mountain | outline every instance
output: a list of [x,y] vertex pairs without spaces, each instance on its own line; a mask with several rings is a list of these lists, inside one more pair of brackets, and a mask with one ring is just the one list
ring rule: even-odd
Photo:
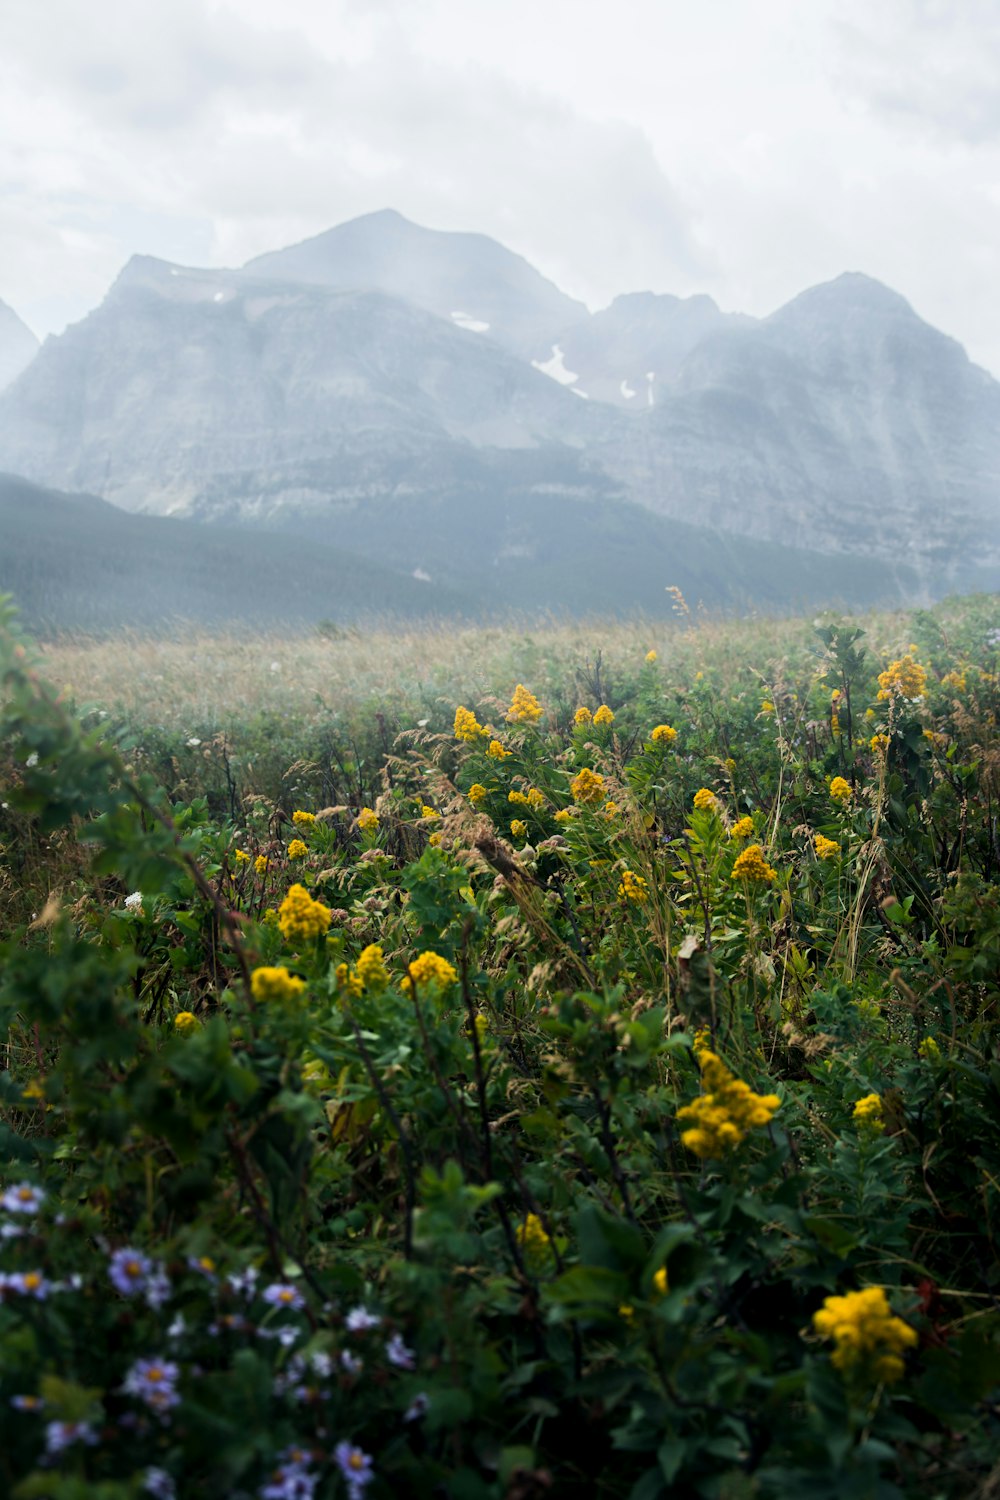
[[[38,635],[70,630],[100,633],[128,628],[157,629],[181,620],[211,626],[240,621],[253,629],[392,617],[400,621],[445,616],[480,618],[600,614],[662,616],[668,613],[666,582],[679,586],[687,599],[713,608],[791,610],[824,601],[850,607],[890,602],[900,596],[876,562],[853,558],[832,577],[826,557],[712,534],[700,528],[662,519],[629,503],[550,496],[547,505],[515,492],[493,512],[488,532],[468,507],[468,483],[417,509],[400,495],[375,508],[361,504],[341,507],[337,517],[338,546],[323,544],[302,516],[286,512],[283,531],[124,513],[92,495],[58,493],[11,475],[0,474],[0,592],[12,592],[27,626]],[[915,577],[903,575],[902,591],[915,587]],[[448,537],[447,550],[430,540]]]
[[39,342],[32,332],[6,303],[0,301],[0,391],[6,388],[28,365],[39,351]]
[[489,593],[529,521],[528,552],[539,568],[558,525],[601,550],[610,506],[656,553],[642,560],[663,587],[678,530],[648,529],[646,516],[703,530],[709,549],[720,536],[791,551],[811,578],[811,559],[828,553],[833,587],[864,560],[881,568],[887,597],[903,586],[931,593],[1000,583],[1000,385],[889,288],[856,273],[813,288],[761,321],[722,312],[711,299],[629,294],[592,316],[501,246],[484,237],[423,231],[395,214],[375,214],[233,271],[190,269],[135,256],[94,313],[47,344],[0,400],[0,466],[48,486],[93,492],[126,508],[233,526],[260,525],[360,551],[409,575],[415,568],[444,577],[441,562],[461,551],[471,559],[467,581],[449,574],[450,585]]
[[40,634],[69,630],[98,633],[125,628],[157,628],[172,620],[216,626],[237,620],[256,628],[387,617],[412,618],[475,613],[476,601],[443,585],[420,581],[343,549],[247,529],[209,528],[181,520],[125,514],[95,496],[54,492],[7,474],[0,474],[0,592],[13,593],[27,627]]
[[547,346],[562,328],[588,313],[584,305],[568,297],[523,259],[484,234],[434,231],[412,223],[395,211],[385,210],[357,218],[292,247],[254,258],[243,269],[252,278],[323,286],[338,291],[378,290],[448,320],[470,333],[485,333],[507,350],[529,359]]
[[887,562],[915,561],[935,587],[958,586],[967,577],[1000,576],[1000,384],[970,362],[960,345],[923,322],[901,296],[864,275],[849,274],[802,294],[762,322],[713,334],[695,347],[682,364],[669,397],[650,410],[642,442],[629,452],[608,444],[591,455],[632,493],[642,490],[659,513],[698,515],[705,524],[824,551],[867,552]]

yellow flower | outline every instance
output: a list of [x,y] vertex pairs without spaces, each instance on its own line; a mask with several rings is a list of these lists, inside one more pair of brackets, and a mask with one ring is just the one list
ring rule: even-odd
[[829,790],[831,797],[835,800],[843,802],[850,800],[853,794],[851,786],[843,777],[837,776],[832,779],[829,784]]
[[429,845],[436,848],[440,847],[442,842],[442,836],[440,832],[436,832],[431,834],[428,841]]
[[478,806],[487,798],[488,794],[487,788],[479,783],[475,783],[469,788],[468,797],[473,806]]
[[909,1325],[893,1315],[883,1287],[871,1287],[864,1290],[826,1298],[822,1308],[813,1315],[813,1327],[821,1337],[833,1340],[836,1346],[830,1360],[834,1366],[846,1375],[857,1369],[883,1383],[896,1382],[904,1372],[903,1353],[917,1344],[917,1334]]
[[777,871],[767,863],[764,857],[762,848],[758,843],[747,846],[737,857],[734,863],[731,878],[753,884],[771,884],[776,878]]
[[554,821],[561,823],[565,823],[571,821],[575,811],[576,810],[567,808],[558,810],[554,815]]
[[876,1136],[882,1133],[884,1126],[883,1107],[881,1097],[875,1092],[855,1102],[853,1113],[853,1118],[860,1134],[864,1136]]
[[546,797],[538,788],[529,788],[527,795],[527,800],[529,805],[536,810],[546,805]]
[[603,727],[611,725],[614,721],[615,716],[607,704],[601,704],[593,715],[593,721],[594,725]]
[[446,988],[457,982],[458,974],[455,968],[441,956],[431,951],[425,951],[409,964],[407,977],[403,982],[403,989],[411,989],[411,979],[418,985],[434,984],[442,988]]
[[519,790],[511,790],[508,794],[508,802],[511,804],[529,806],[530,804],[528,796]]
[[508,722],[536,722],[541,718],[543,710],[538,701],[528,689],[521,684],[516,684],[510,708],[507,715]]
[[940,1047],[934,1038],[930,1037],[925,1037],[921,1042],[918,1048],[918,1055],[925,1060],[935,1062],[939,1061],[941,1057]]
[[650,738],[653,743],[666,745],[674,742],[677,737],[677,730],[668,724],[659,724],[652,730]]
[[424,820],[435,820],[440,819],[440,814],[436,809],[424,803],[421,807],[421,818]]
[[375,992],[383,988],[389,983],[389,975],[385,967],[382,947],[377,944],[371,944],[364,948],[357,961],[355,972],[365,988]]
[[515,1236],[528,1261],[536,1262],[547,1260],[551,1253],[551,1238],[547,1232],[540,1217],[534,1213],[529,1213],[523,1224],[519,1225],[515,1231]]
[[575,712],[574,717],[574,723],[578,726],[584,726],[589,724],[593,721],[593,716],[589,708],[585,706],[579,706]]
[[651,649],[646,653],[645,660],[646,664],[654,664],[658,659],[658,654],[655,649]]
[[952,669],[942,677],[942,686],[949,686],[959,693],[964,693],[966,690],[967,682],[966,671],[963,669]]
[[499,761],[509,757],[514,753],[504,748],[500,740],[492,739],[487,749],[487,755],[492,758]]
[[822,860],[826,860],[836,857],[840,851],[840,847],[837,842],[817,833],[814,837],[814,846],[817,857]]
[[258,877],[263,876],[267,870],[269,861],[267,857],[263,855],[259,855],[254,862],[254,868],[255,872]]
[[870,740],[870,748],[873,753],[878,756],[885,756],[890,743],[890,737],[885,734],[874,734]]
[[754,832],[754,826],[753,817],[746,815],[736,821],[730,831],[730,839],[742,840],[751,836]]
[[295,860],[305,857],[308,853],[308,847],[301,839],[293,839],[288,846],[288,859]]
[[196,1015],[189,1011],[181,1011],[174,1016],[174,1028],[182,1036],[189,1035],[200,1028],[200,1023]]
[[297,810],[293,812],[292,819],[295,824],[304,827],[312,827],[316,821],[316,815],[307,811]]
[[312,899],[303,885],[293,884],[279,907],[277,921],[283,937],[289,942],[306,942],[323,934],[328,930],[331,918],[330,909],[321,903]]
[[237,864],[245,864],[250,862],[252,856],[246,851],[238,848],[235,852],[235,859]]
[[636,904],[644,904],[648,899],[648,883],[645,878],[625,868],[622,872],[621,882],[618,887],[618,896]]
[[335,978],[338,990],[352,997],[360,996],[364,988],[363,983],[354,969],[350,968],[347,963],[341,962],[335,970]]
[[731,777],[735,774],[737,767],[737,763],[732,757],[728,757],[724,762],[725,769]]
[[609,799],[604,805],[603,814],[609,820],[614,818],[619,812],[619,805],[614,801]]
[[669,1286],[668,1275],[666,1266],[661,1266],[655,1273],[653,1279],[653,1288],[662,1296],[667,1294],[669,1290]]
[[251,977],[251,991],[254,999],[260,1003],[289,1001],[299,997],[306,987],[304,980],[291,974],[285,966],[263,967],[255,969]]
[[761,704],[760,713],[767,715],[773,715],[775,712],[775,706],[773,702],[769,700],[764,700]]
[[714,793],[710,789],[702,787],[695,794],[693,800],[693,805],[696,810],[715,810],[717,807],[717,799]]
[[458,707],[455,714],[453,731],[456,739],[469,743],[475,743],[480,737],[484,736],[486,732],[478,722],[474,713],[464,707]]
[[510,831],[513,838],[520,839],[526,839],[528,834],[527,824],[523,820],[515,819],[510,823]]
[[364,832],[368,832],[373,831],[379,827],[380,820],[378,814],[372,809],[368,807],[363,807],[357,817],[357,823],[360,830]]
[[891,662],[888,668],[878,676],[879,688],[878,699],[883,700],[888,699],[895,695],[908,699],[920,698],[924,693],[926,686],[926,668],[913,660],[909,653],[901,658]]
[[587,768],[583,768],[570,782],[570,792],[577,803],[592,805],[602,800],[604,793],[604,777]]
[[705,1048],[696,1051],[704,1091],[700,1097],[678,1111],[676,1117],[679,1122],[692,1121],[692,1127],[681,1134],[682,1144],[702,1159],[724,1156],[731,1149],[739,1145],[751,1128],[766,1126],[782,1101],[775,1095],[757,1095],[745,1083],[735,1077],[713,1052]]

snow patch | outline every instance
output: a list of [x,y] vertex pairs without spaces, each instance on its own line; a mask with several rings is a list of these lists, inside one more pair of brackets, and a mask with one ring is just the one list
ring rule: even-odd
[[564,385],[572,385],[579,379],[579,375],[568,370],[565,366],[563,352],[559,345],[553,345],[551,357],[546,362],[532,361],[533,367]]
[[459,311],[452,311],[450,317],[457,326],[470,331],[479,333],[488,331],[490,326],[488,322],[477,320],[467,313]]
[[573,393],[585,400],[589,400],[589,394],[575,387],[573,389]]
[[620,384],[620,394],[626,399],[631,399],[636,395],[636,391],[629,385],[627,380],[623,379]]

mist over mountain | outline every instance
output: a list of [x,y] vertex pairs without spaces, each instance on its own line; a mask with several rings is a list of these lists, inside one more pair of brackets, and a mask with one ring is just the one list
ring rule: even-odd
[[[232,271],[188,269],[143,256],[129,262],[98,309],[46,345],[0,398],[0,466],[48,486],[99,495],[121,507],[237,528],[264,527],[363,555],[395,575],[425,575],[481,599],[519,600],[529,582],[539,605],[576,593],[582,611],[607,559],[615,576],[607,607],[622,607],[628,569],[658,599],[682,563],[708,599],[761,598],[806,603],[837,597],[893,598],[904,592],[995,586],[1000,580],[1000,384],[970,362],[959,344],[922,321],[903,298],[870,278],[851,273],[804,293],[764,320],[722,312],[710,298],[628,294],[594,315],[486,236],[434,232],[384,212],[368,216]],[[701,569],[714,550],[720,571],[743,553],[734,583]],[[781,587],[767,555],[797,575]]]
[[39,341],[23,321],[6,303],[0,300],[0,391],[7,387],[31,362],[39,350]]

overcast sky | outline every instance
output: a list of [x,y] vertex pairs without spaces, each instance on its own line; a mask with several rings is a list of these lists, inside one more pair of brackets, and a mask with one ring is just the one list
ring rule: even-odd
[[373,209],[393,207],[426,226],[491,233],[594,308],[623,291],[711,292],[724,308],[765,314],[804,288],[848,270],[863,270],[901,291],[925,318],[962,341],[975,360],[1000,373],[1000,0],[279,0],[0,0],[0,294],[42,335],[86,314],[134,251],[195,265],[233,265]]

